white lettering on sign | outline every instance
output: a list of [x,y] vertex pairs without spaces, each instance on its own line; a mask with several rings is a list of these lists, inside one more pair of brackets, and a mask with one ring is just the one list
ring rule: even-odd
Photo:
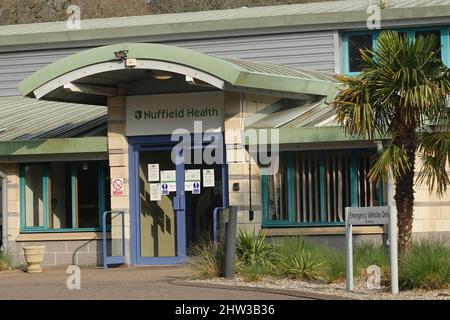
[[205,130],[211,130],[221,133],[224,121],[224,97],[223,92],[194,92],[192,93],[168,94],[155,95],[135,96],[127,97],[126,106],[126,135],[131,136],[170,134],[176,129],[182,128],[194,133],[194,121],[203,121]]
[[114,178],[113,180],[112,178],[111,189],[112,196],[120,196],[124,195],[124,179],[122,178]]
[[353,225],[383,225],[389,223],[389,207],[352,207],[348,209],[348,219],[347,223]]

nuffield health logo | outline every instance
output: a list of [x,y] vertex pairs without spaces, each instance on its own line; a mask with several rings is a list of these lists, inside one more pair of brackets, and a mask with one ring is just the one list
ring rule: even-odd
[[143,112],[139,110],[137,111],[135,111],[135,118],[138,120],[142,119]]

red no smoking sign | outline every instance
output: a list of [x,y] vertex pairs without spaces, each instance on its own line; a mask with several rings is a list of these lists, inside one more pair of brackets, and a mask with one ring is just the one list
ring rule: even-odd
[[119,196],[124,195],[124,182],[122,178],[116,178],[112,180],[112,195],[115,196]]

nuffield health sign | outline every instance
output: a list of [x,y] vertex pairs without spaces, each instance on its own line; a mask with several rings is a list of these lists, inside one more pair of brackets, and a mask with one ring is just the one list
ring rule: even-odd
[[222,131],[224,119],[223,111],[224,107],[224,97],[222,92],[203,92],[199,93],[164,94],[158,95],[136,96],[127,97],[126,108],[126,132],[127,136],[153,135],[170,134],[177,129],[185,129],[193,133],[194,131],[194,121],[201,121],[203,130],[218,132]]

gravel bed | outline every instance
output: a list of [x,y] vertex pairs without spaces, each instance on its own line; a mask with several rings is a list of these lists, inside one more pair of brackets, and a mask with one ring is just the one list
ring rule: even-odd
[[391,295],[389,287],[383,287],[378,290],[369,290],[364,282],[355,280],[353,293],[345,291],[345,283],[340,283],[326,284],[314,282],[309,282],[287,279],[266,279],[256,282],[248,282],[241,278],[237,277],[233,279],[216,278],[205,280],[189,280],[193,282],[213,284],[235,286],[257,287],[264,288],[292,290],[300,291],[317,294],[339,296],[362,300],[450,300],[450,290],[432,290],[434,291],[418,290],[402,291],[397,295]]

